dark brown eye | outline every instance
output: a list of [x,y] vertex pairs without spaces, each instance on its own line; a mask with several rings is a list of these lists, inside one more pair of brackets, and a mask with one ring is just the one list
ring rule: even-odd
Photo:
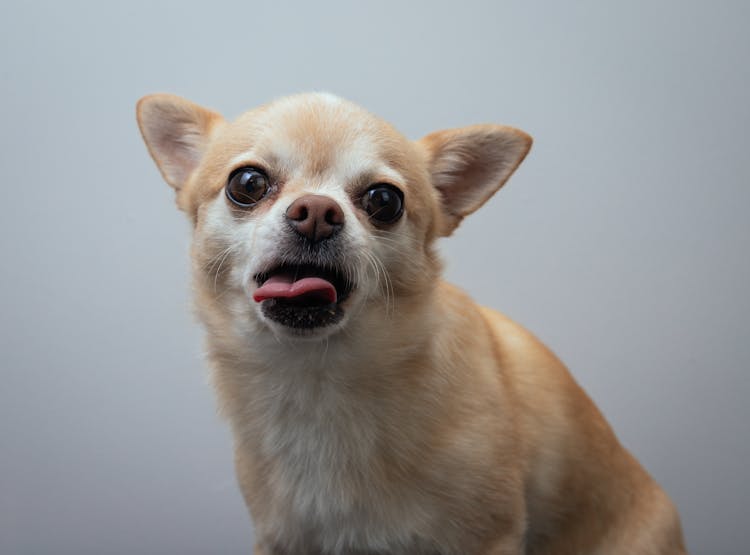
[[367,190],[362,198],[362,205],[369,217],[379,223],[392,223],[398,220],[401,216],[403,212],[403,192],[391,184],[379,183],[372,186]]
[[225,189],[227,197],[234,203],[242,207],[249,207],[254,205],[258,202],[265,196],[269,189],[269,180],[267,175],[261,170],[251,167],[245,167],[236,170],[231,173]]

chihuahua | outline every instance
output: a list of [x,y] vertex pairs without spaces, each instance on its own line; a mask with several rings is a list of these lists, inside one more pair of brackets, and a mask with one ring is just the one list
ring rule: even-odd
[[584,555],[685,554],[680,524],[674,505],[650,476],[620,444],[606,421],[560,361],[530,333],[498,312],[476,305],[465,293],[443,281],[435,240],[448,236],[503,185],[528,153],[532,139],[521,130],[499,125],[480,125],[435,132],[414,143],[362,108],[328,93],[289,96],[248,112],[230,123],[217,113],[170,94],[155,94],[139,100],[136,116],[147,148],[193,226],[192,261],[197,312],[207,331],[207,351],[221,410],[232,427],[237,478],[254,523],[256,555]]

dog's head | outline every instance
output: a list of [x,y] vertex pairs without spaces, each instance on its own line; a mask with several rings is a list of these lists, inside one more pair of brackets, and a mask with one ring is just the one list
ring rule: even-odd
[[530,149],[531,137],[518,130],[504,126],[482,125],[434,133],[416,142],[409,141],[391,126],[353,104],[328,94],[306,94],[284,98],[249,112],[230,123],[216,113],[173,95],[149,95],[138,102],[138,120],[143,137],[165,180],[177,191],[177,205],[189,215],[194,225],[193,260],[199,308],[206,323],[249,336],[270,332],[277,338],[329,338],[366,317],[370,326],[379,318],[385,322],[399,307],[429,296],[438,280],[440,265],[432,247],[436,238],[451,234],[465,216],[477,209],[506,181]]

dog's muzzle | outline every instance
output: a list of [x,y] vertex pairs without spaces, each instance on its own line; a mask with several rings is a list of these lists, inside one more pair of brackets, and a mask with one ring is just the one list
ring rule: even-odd
[[309,329],[331,325],[340,321],[344,314],[342,305],[354,288],[354,284],[347,276],[347,272],[336,267],[317,266],[313,264],[295,265],[284,264],[254,277],[258,287],[253,294],[253,299],[261,304],[262,313],[271,320],[288,327],[300,329]]

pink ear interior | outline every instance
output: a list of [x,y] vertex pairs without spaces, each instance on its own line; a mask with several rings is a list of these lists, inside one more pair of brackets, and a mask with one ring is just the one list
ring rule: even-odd
[[441,193],[446,222],[442,235],[449,235],[460,223],[463,218],[478,209],[505,183],[525,157],[531,146],[532,138],[522,131],[511,127],[495,125],[477,125],[468,127],[437,132],[429,135],[421,141],[428,151],[431,176],[433,184]]
[[137,118],[142,135],[151,155],[168,184],[178,190],[183,186],[198,165],[204,153],[211,131],[216,123],[222,120],[220,115],[177,96],[165,94],[156,94],[144,97],[139,102],[137,108]]

